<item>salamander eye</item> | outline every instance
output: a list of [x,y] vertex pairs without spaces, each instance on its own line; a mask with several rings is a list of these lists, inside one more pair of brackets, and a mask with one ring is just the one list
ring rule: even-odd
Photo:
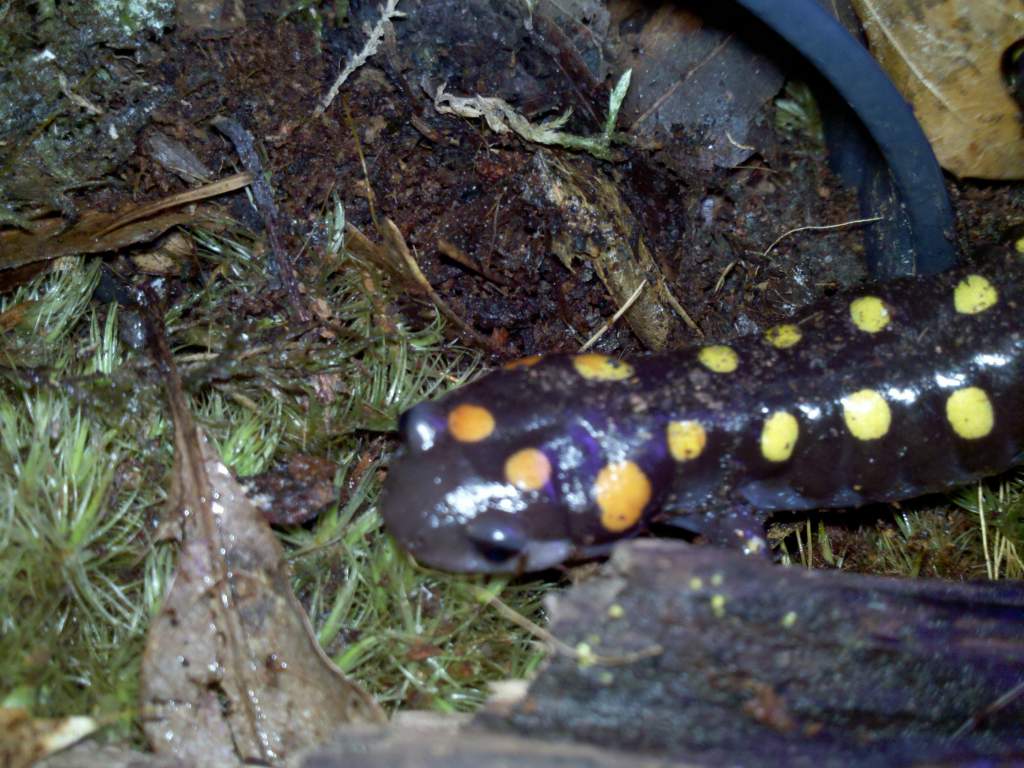
[[529,543],[526,534],[512,520],[498,520],[484,515],[475,519],[466,526],[466,535],[480,553],[487,559],[496,563],[504,562],[522,553]]
[[424,452],[433,447],[439,432],[444,428],[444,417],[433,403],[421,403],[405,411],[399,416],[398,429],[402,442],[412,450],[418,452]]

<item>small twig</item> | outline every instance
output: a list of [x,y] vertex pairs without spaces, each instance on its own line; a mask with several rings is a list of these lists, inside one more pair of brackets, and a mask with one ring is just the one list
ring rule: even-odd
[[509,287],[509,281],[500,275],[495,273],[481,265],[476,264],[468,255],[454,244],[444,239],[440,239],[437,243],[438,250],[443,254],[468,269],[482,276],[488,280],[498,285]]
[[811,225],[799,227],[786,231],[770,244],[766,250],[762,253],[762,257],[767,257],[777,244],[787,237],[795,233],[812,230],[817,231],[829,230],[843,228],[849,226],[880,221],[883,217],[877,216],[875,217],[851,220],[831,225]]
[[397,225],[389,219],[385,219],[381,232],[387,248],[404,266],[405,273],[412,282],[426,292],[439,311],[455,324],[478,345],[495,353],[500,353],[502,349],[489,338],[481,334],[471,327],[455,312],[449,307],[431,285],[421,270],[416,260],[409,249]]
[[596,343],[629,309],[637,300],[648,283],[648,279],[645,277],[640,284],[622,306],[616,312],[611,319],[605,322],[600,329],[591,336],[580,348],[580,352],[584,352]]
[[958,728],[953,734],[952,739],[961,738],[977,728],[984,720],[1024,696],[1024,680],[1022,680],[981,711],[973,715]]
[[364,177],[364,182],[366,186],[366,194],[370,217],[376,229],[380,231],[380,225],[376,214],[375,195],[368,173],[368,169],[359,136],[349,110],[347,100],[343,99],[343,104],[345,115],[346,123],[352,133],[356,150]]
[[536,638],[548,644],[556,652],[574,659],[583,665],[589,666],[596,665],[613,667],[632,664],[643,659],[660,655],[665,651],[661,645],[655,644],[638,651],[607,656],[595,654],[586,643],[574,648],[556,637],[550,632],[511,608],[498,598],[480,587],[470,585],[477,599],[491,606],[503,617],[528,632]]
[[278,213],[272,189],[265,176],[251,133],[235,119],[219,116],[211,121],[215,128],[229,138],[242,164],[252,176],[251,187],[254,202],[265,226],[273,264],[286,294],[295,318],[301,322],[308,322],[313,318],[301,297],[297,278],[290,258],[283,248],[278,233],[277,221]]
[[160,212],[237,190],[250,184],[254,178],[250,172],[241,172],[191,190],[169,196],[141,206],[125,213],[93,236],[99,238],[136,221],[151,217]]
[[405,14],[396,10],[400,0],[387,0],[387,5],[381,8],[381,17],[370,31],[367,39],[362,49],[349,59],[342,71],[314,111],[314,117],[319,117],[331,104],[342,86],[353,73],[373,55],[377,52],[392,18],[403,18]]

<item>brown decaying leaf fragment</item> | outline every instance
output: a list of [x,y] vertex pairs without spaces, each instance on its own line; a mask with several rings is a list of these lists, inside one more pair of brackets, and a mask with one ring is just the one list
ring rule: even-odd
[[924,3],[917,0],[852,0],[875,55],[899,89],[910,102],[943,167],[961,177],[1000,179],[1024,179],[1024,130],[1019,109],[1002,80],[1000,64],[1003,51],[1024,34],[1024,5],[1018,0],[986,0],[982,1],[940,0]]
[[65,748],[95,731],[100,726],[92,717],[74,716],[54,719],[34,718],[24,709],[0,707],[0,766],[7,768],[26,768],[35,764],[42,758]]
[[161,336],[156,342],[161,349],[175,429],[175,462],[169,508],[180,516],[183,540],[173,584],[151,626],[142,666],[142,710],[145,732],[155,752],[172,754],[193,765],[277,764],[300,749],[322,742],[342,723],[384,722],[385,717],[373,699],[335,667],[319,647],[302,606],[292,593],[280,543],[192,419]]
[[85,211],[74,226],[66,230],[64,220],[55,218],[34,222],[32,231],[13,229],[0,231],[0,271],[6,271],[41,262],[47,262],[64,256],[108,252],[154,239],[173,226],[212,218],[213,211],[184,207],[193,203],[236,190],[249,184],[253,178],[247,173],[239,173],[207,185],[139,206],[132,206],[110,213],[99,211]]
[[[560,226],[554,228],[550,248],[567,268],[572,270],[574,261],[584,259],[588,261],[616,304],[621,307],[634,300],[625,313],[625,319],[633,333],[651,350],[664,350],[673,336],[678,336],[683,322],[697,335],[703,334],[671,292],[640,231],[635,216],[613,182],[574,164],[565,163],[552,153],[537,152],[532,162],[534,181],[531,185],[541,204],[561,216]],[[642,291],[636,299],[633,295],[645,280],[650,282],[651,290]]]

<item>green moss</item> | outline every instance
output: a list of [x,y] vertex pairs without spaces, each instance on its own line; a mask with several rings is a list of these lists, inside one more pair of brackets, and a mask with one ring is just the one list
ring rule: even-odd
[[[484,699],[489,681],[525,675],[542,656],[527,634],[478,602],[466,586],[483,582],[424,571],[397,550],[384,532],[374,506],[392,443],[387,435],[401,409],[463,382],[479,369],[479,356],[447,341],[441,319],[431,310],[416,324],[393,311],[400,287],[340,249],[340,208],[305,289],[330,315],[318,326],[298,329],[274,296],[265,264],[244,232],[196,233],[202,270],[166,314],[167,333],[198,422],[208,431],[225,460],[244,476],[299,451],[336,460],[340,501],[312,524],[282,531],[297,593],[309,608],[316,631],[331,655],[387,706],[416,705],[447,711],[471,709]],[[21,324],[4,336],[0,397],[0,579],[13,586],[0,595],[3,630],[0,640],[0,699],[12,697],[39,715],[91,714],[134,734],[139,661],[149,618],[158,607],[173,572],[175,545],[151,541],[152,523],[162,510],[173,459],[164,395],[145,353],[131,350],[118,338],[118,327],[137,323],[131,312],[89,301],[98,280],[98,260],[68,260],[57,271],[0,300],[0,311],[28,302]],[[536,619],[539,612],[539,589],[518,585],[504,590],[502,599]],[[395,327],[381,328],[382,312],[389,312]]]

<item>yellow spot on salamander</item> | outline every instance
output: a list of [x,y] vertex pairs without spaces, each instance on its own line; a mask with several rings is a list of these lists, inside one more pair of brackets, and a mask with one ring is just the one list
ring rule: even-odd
[[621,619],[625,614],[624,608],[619,603],[613,603],[607,610],[607,614],[610,619]]
[[1014,244],[1015,251],[1020,254],[1024,254],[1024,236],[1016,240]]
[[698,355],[699,361],[710,370],[716,373],[731,373],[738,367],[739,359],[737,353],[729,347],[724,345],[711,345],[701,349]]
[[768,329],[765,334],[765,339],[773,346],[778,349],[784,349],[789,348],[797,344],[802,339],[802,333],[799,327],[794,324],[781,324]]
[[891,413],[889,405],[878,391],[870,389],[863,389],[842,398],[843,417],[847,428],[853,436],[862,441],[869,441],[883,437],[889,430],[891,423]]
[[706,446],[707,436],[706,432],[699,422],[691,420],[670,421],[666,429],[666,438],[670,453],[675,460],[682,462],[697,458]]
[[713,614],[718,618],[724,617],[725,613],[726,599],[724,595],[716,594],[711,597],[710,603]]
[[875,333],[885,328],[890,322],[890,316],[889,309],[881,298],[874,296],[865,296],[856,299],[850,303],[850,313],[852,321],[857,328],[868,333]]
[[544,486],[550,478],[552,466],[544,451],[534,448],[524,448],[510,455],[504,465],[505,480],[521,490],[537,490]]
[[542,359],[542,355],[531,355],[507,362],[502,367],[506,370],[514,370],[522,368],[528,368],[534,366]]
[[963,314],[978,314],[994,306],[998,301],[998,293],[995,287],[983,276],[976,274],[971,274],[958,283],[954,290],[954,306],[957,312]]
[[690,578],[689,582],[689,586],[691,590],[698,591],[703,588],[703,580],[699,577],[695,576]]
[[578,373],[585,379],[597,381],[617,381],[624,380],[632,376],[634,372],[633,367],[625,362],[605,355],[594,353],[587,353],[573,356],[573,364]]
[[792,454],[796,444],[799,433],[799,425],[797,419],[790,413],[783,411],[775,411],[766,420],[762,429],[760,440],[760,447],[763,457],[769,461],[776,462],[782,462],[788,460]]
[[495,427],[495,419],[489,410],[481,406],[472,404],[461,404],[452,409],[448,416],[448,426],[450,434],[458,441],[471,443],[480,441],[488,437],[493,431]]
[[984,390],[977,387],[966,387],[954,391],[946,401],[946,416],[955,433],[962,438],[969,440],[982,438],[988,435],[993,428],[995,419],[992,403]]
[[601,513],[600,520],[603,527],[610,532],[622,532],[635,525],[640,520],[644,510],[651,497],[651,485],[648,478],[638,465],[631,461],[609,463],[598,472],[593,488],[594,497]]
[[711,586],[721,586],[724,582],[724,575],[720,572],[716,572],[711,576],[710,580]]
[[783,617],[781,621],[782,626],[786,628],[790,628],[794,626],[797,620],[797,613],[794,611],[788,611]]

